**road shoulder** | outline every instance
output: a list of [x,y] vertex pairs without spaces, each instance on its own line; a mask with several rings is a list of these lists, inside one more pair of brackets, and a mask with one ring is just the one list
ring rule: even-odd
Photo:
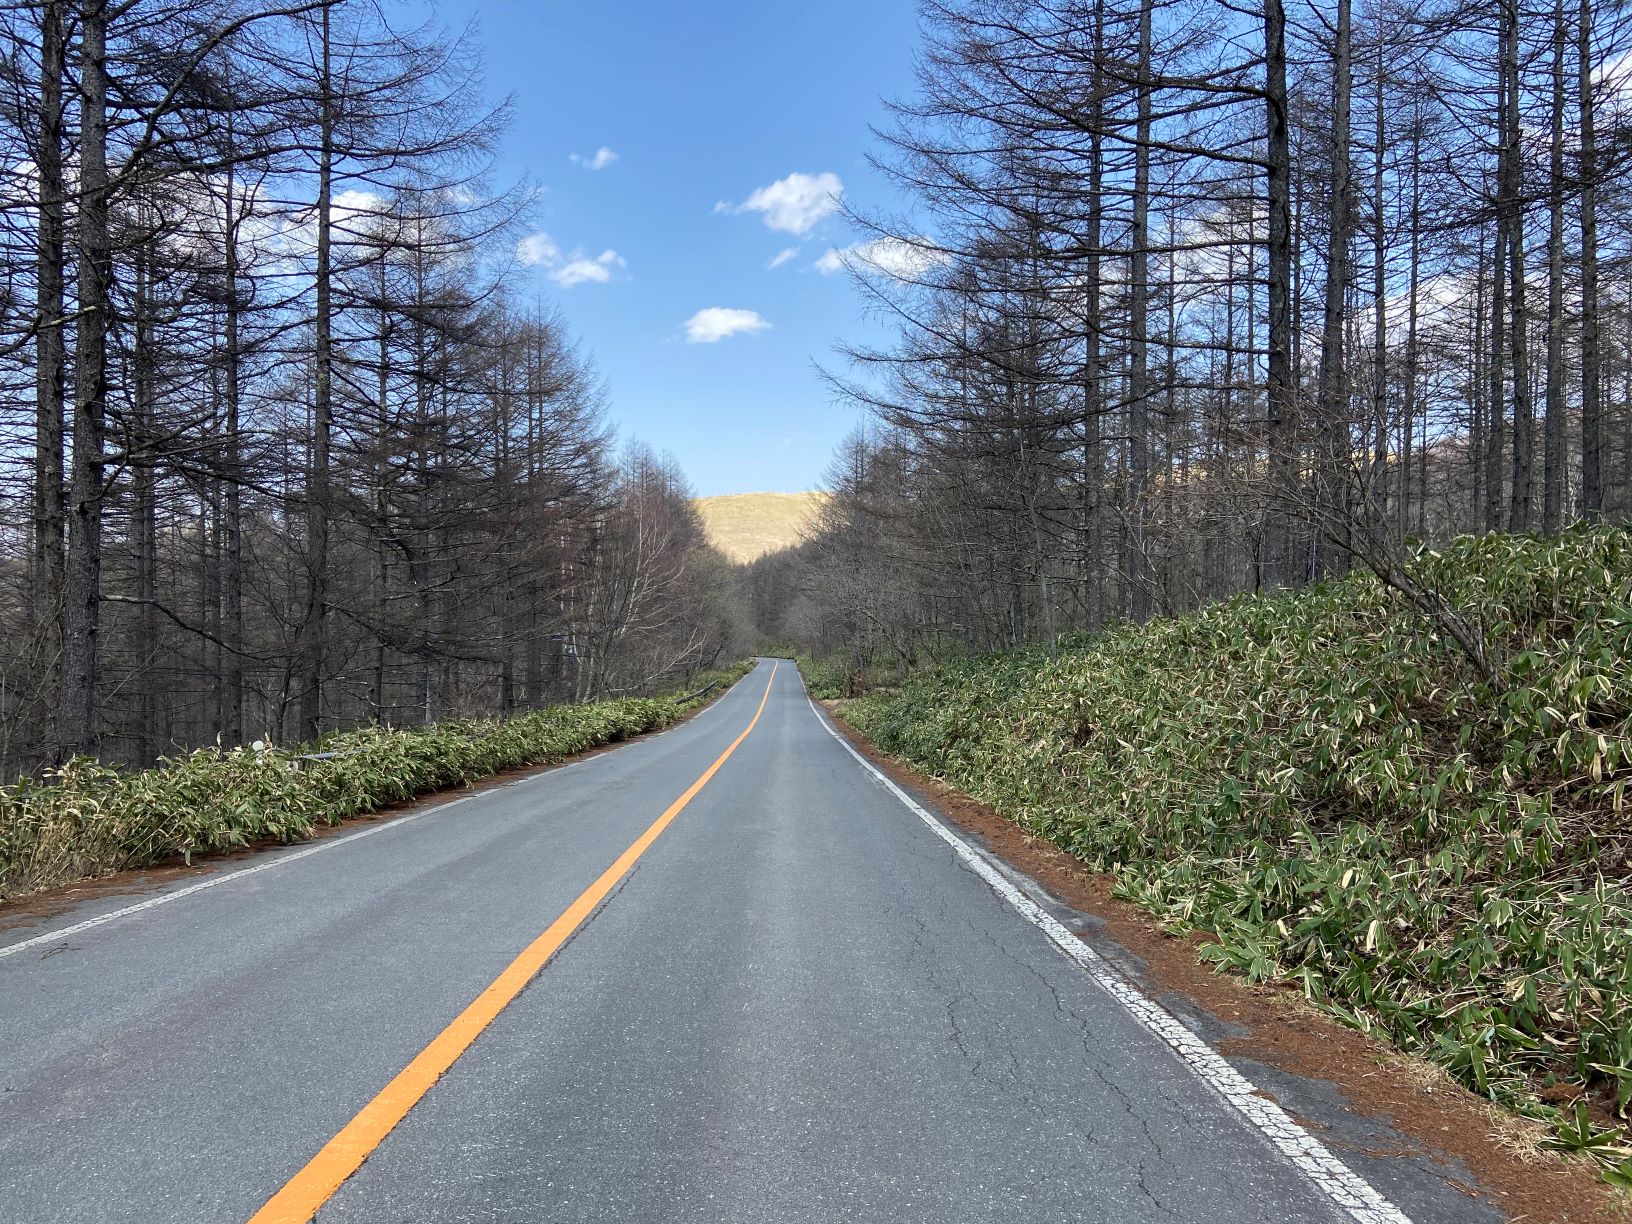
[[1307,1005],[1293,987],[1249,985],[1199,962],[1204,936],[1170,936],[1136,906],[1113,898],[1111,877],[1092,872],[1055,846],[1029,835],[990,808],[875,749],[828,701],[825,711],[852,745],[890,778],[1026,882],[1038,900],[1047,902],[1064,924],[1207,1041],[1348,1164],[1417,1220],[1432,1221],[1446,1203],[1487,1206],[1495,1219],[1568,1223],[1632,1220],[1632,1210],[1587,1164],[1541,1148],[1543,1130],[1462,1089],[1436,1068],[1335,1022]]

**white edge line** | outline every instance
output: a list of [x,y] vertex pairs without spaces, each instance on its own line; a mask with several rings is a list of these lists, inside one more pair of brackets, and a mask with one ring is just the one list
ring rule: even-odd
[[867,771],[948,845],[988,885],[1090,975],[1092,979],[1144,1027],[1171,1048],[1196,1075],[1219,1094],[1336,1205],[1361,1224],[1412,1224],[1410,1218],[1339,1160],[1324,1145],[1272,1101],[1261,1095],[1253,1084],[1174,1015],[1141,992],[1126,976],[1010,881],[982,853],[958,836],[859,753],[820,711],[806,691],[807,703],[824,729]]
[[215,875],[186,887],[157,895],[141,902],[120,908],[74,924],[1,947],[0,960],[36,946],[61,940],[113,921],[140,913],[211,888],[249,876],[407,824],[424,816],[439,812],[478,797],[473,793],[416,813],[411,813],[342,837],[330,838],[291,853],[283,853],[253,866]]
[[[144,912],[217,886],[238,880],[411,823],[425,816],[432,815],[492,792],[470,792],[460,797],[419,811],[388,819],[377,825],[340,837],[331,837],[296,851],[279,854],[253,866],[211,876],[204,880],[73,924],[0,947],[0,960],[32,948],[61,941],[99,926]],[[614,754],[601,753],[594,757],[584,757],[563,763],[527,778],[504,784],[503,789],[537,782],[579,765],[587,764]],[[741,683],[740,679],[694,717],[635,742],[649,742],[680,728],[695,723],[700,715],[715,707]]]

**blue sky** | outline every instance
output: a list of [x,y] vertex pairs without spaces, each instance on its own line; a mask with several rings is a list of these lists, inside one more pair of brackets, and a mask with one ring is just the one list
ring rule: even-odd
[[844,274],[823,274],[816,265],[827,252],[858,241],[839,215],[820,216],[835,179],[847,200],[867,209],[897,210],[901,202],[865,161],[873,145],[869,127],[886,121],[882,99],[908,94],[917,32],[914,0],[830,0],[825,4],[732,0],[693,2],[578,0],[446,0],[438,18],[452,28],[475,16],[491,95],[514,94],[516,115],[500,160],[500,178],[526,174],[543,187],[526,253],[538,291],[558,304],[611,386],[611,414],[620,431],[676,456],[700,495],[816,487],[839,439],[859,422],[857,409],[834,400],[814,365],[836,365],[834,342],[869,334],[860,299]]

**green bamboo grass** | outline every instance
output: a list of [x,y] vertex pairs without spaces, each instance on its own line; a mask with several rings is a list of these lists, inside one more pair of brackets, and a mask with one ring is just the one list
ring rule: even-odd
[[[41,781],[0,788],[0,899],[194,855],[230,850],[267,840],[293,842],[311,837],[318,829],[423,795],[471,783],[507,770],[553,763],[578,753],[672,725],[708,696],[675,695],[553,707],[509,718],[449,721],[417,729],[369,728],[326,736],[320,745],[293,748],[203,748],[166,761],[148,771],[124,772],[85,758],[73,761]],[[749,669],[746,663],[701,676],[690,688],[730,684]]]

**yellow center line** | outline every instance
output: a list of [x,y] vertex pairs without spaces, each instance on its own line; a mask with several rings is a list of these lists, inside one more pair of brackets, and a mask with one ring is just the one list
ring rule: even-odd
[[750,734],[766,707],[778,665],[774,664],[759,706],[750,723],[701,776],[654,821],[651,826],[471,1003],[251,1218],[248,1224],[305,1224],[362,1164],[423,1096],[537,974]]

